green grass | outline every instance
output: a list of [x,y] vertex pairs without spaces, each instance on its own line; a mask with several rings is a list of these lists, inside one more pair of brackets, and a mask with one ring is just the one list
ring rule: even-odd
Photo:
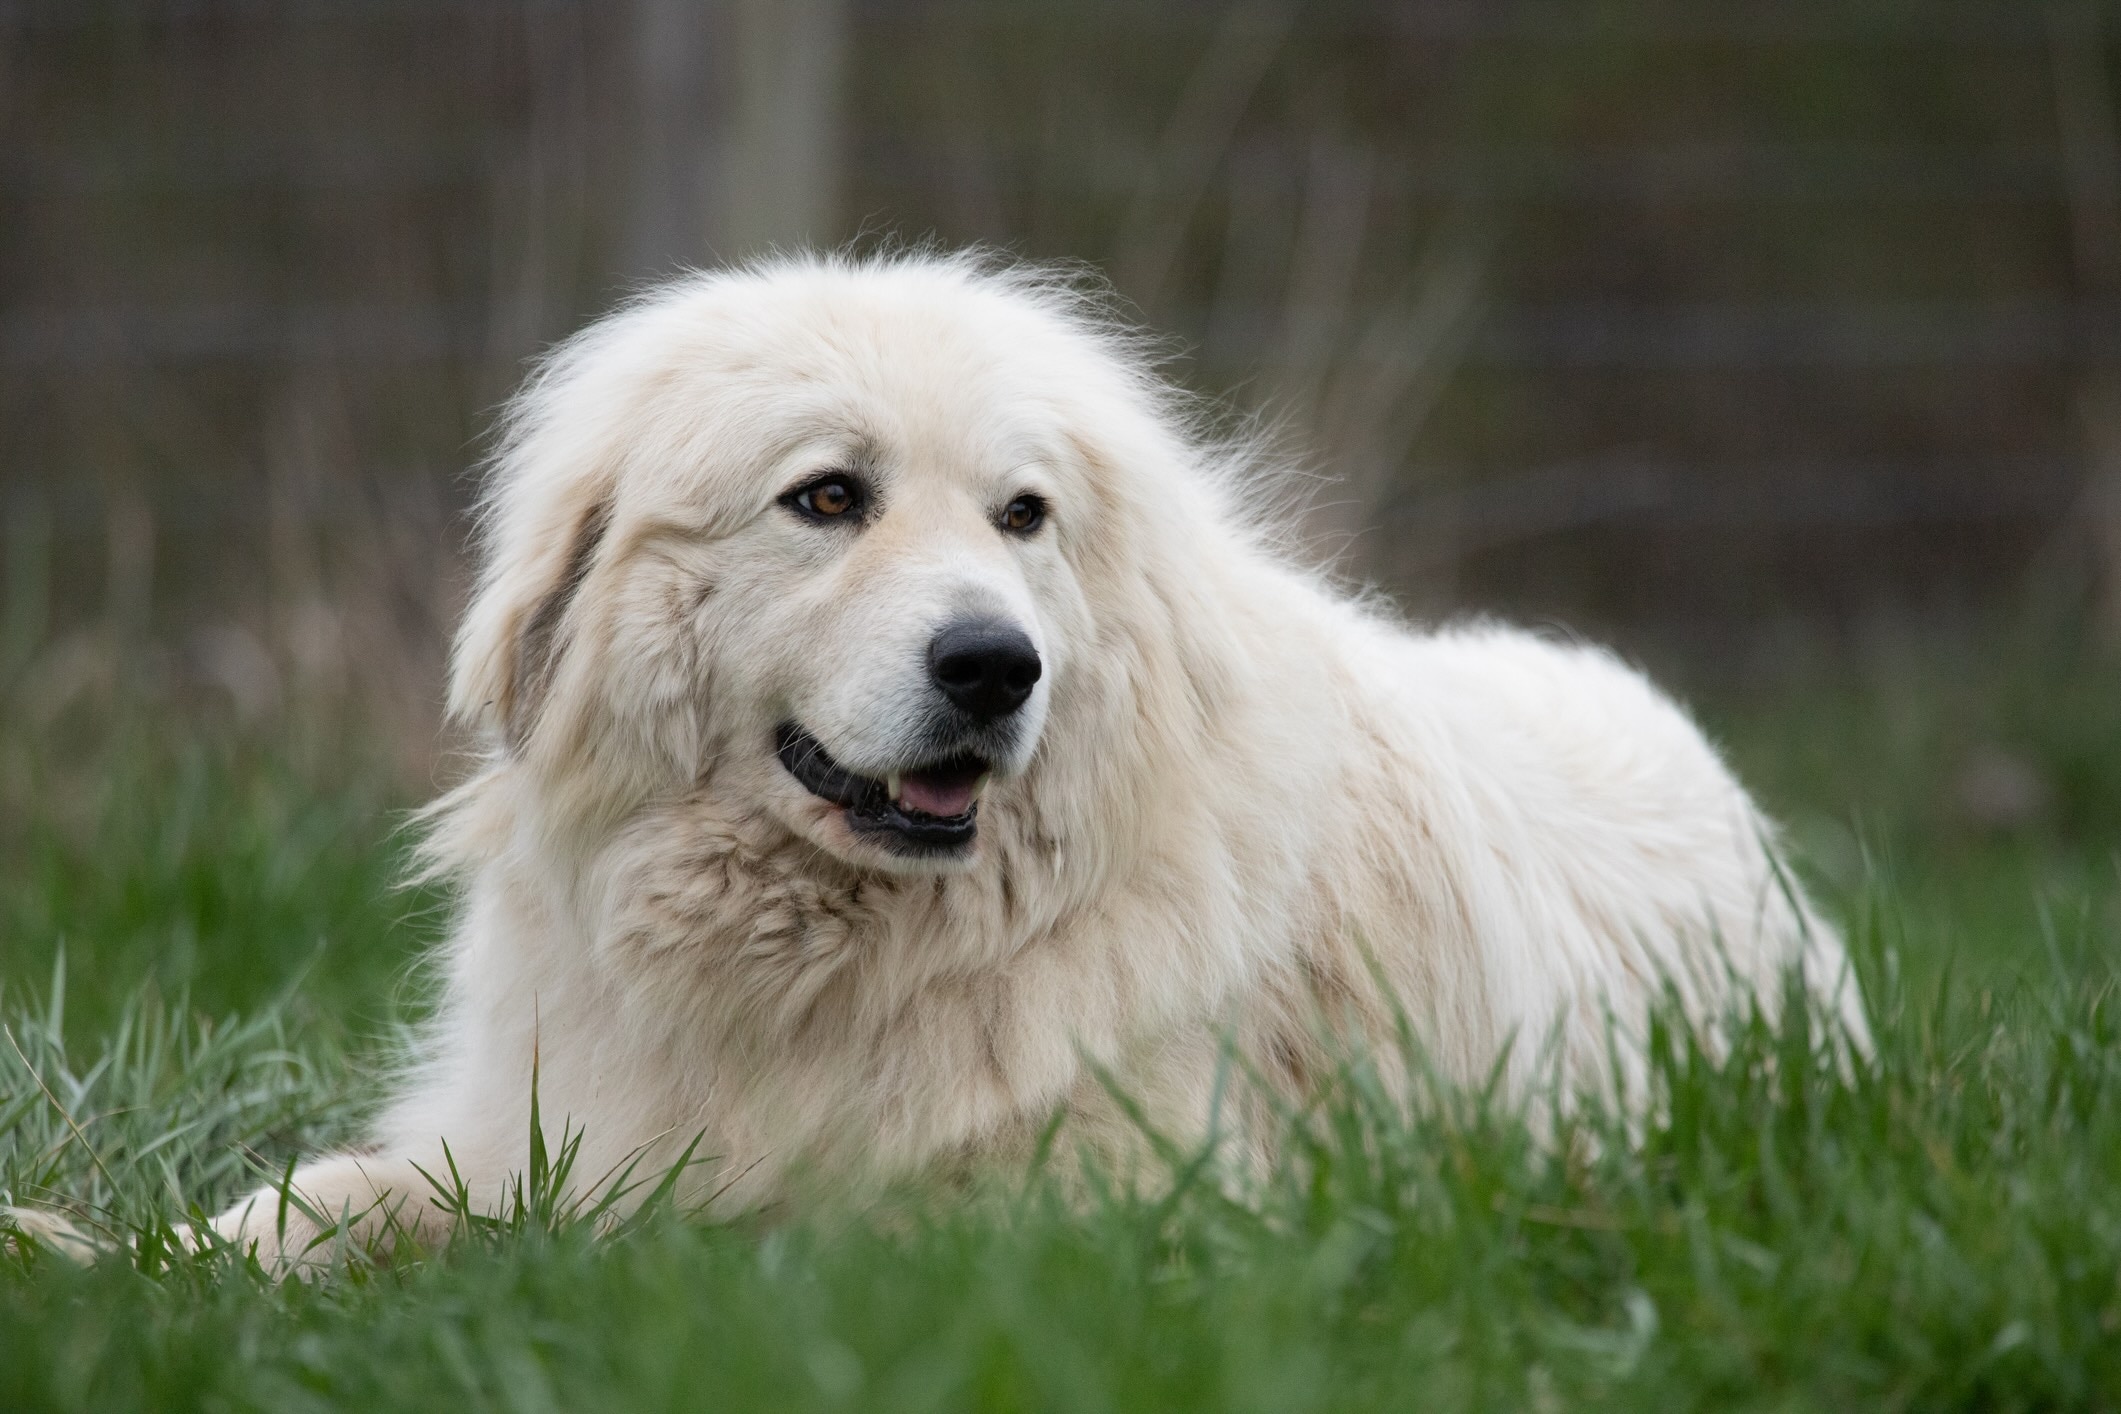
[[[1355,1070],[1266,1189],[1236,1198],[1179,1159],[1171,1183],[1065,1203],[1034,1178],[947,1200],[916,1195],[882,1217],[824,1213],[771,1225],[708,1225],[663,1212],[613,1238],[533,1213],[416,1262],[276,1285],[226,1253],[188,1257],[152,1243],[136,1259],[80,1268],[33,1249],[0,1257],[0,1408],[935,1409],[2121,1408],[2121,891],[2114,848],[2121,839],[2121,670],[2100,658],[1978,674],[1943,656],[1704,713],[1813,854],[1869,972],[1879,1051],[1851,1075],[1826,1063],[1806,1026],[1753,1027],[1714,1064],[1668,1035],[1656,1062],[1665,1104],[1638,1135],[1586,1120],[1599,1143],[1539,1147],[1502,1108],[1464,1094],[1395,1109]],[[154,1231],[310,1148],[355,1133],[381,1047],[421,1000],[410,961],[435,928],[436,898],[391,891],[399,794],[356,769],[294,771],[272,743],[133,725],[69,742],[17,733],[0,742],[0,1189],[18,1203],[63,1195],[119,1228]],[[2005,827],[1955,814],[1953,779],[1968,752],[1989,746],[2020,756],[2047,786],[2040,808]]]

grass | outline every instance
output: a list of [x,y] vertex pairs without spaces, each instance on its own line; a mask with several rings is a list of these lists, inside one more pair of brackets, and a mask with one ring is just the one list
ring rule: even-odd
[[[421,1261],[275,1285],[227,1253],[183,1254],[151,1239],[135,1259],[80,1268],[33,1248],[0,1257],[0,1409],[138,1408],[804,1409],[1899,1408],[2037,1409],[2121,1407],[2121,881],[2121,735],[2112,730],[2121,670],[2096,656],[1974,673],[1941,655],[1705,713],[1815,858],[1868,971],[1879,1052],[1852,1074],[1833,1067],[1804,1023],[1748,1029],[1720,1062],[1662,1037],[1657,1119],[1632,1136],[1590,1116],[1599,1144],[1539,1147],[1504,1107],[1465,1093],[1396,1108],[1355,1067],[1272,1183],[1238,1199],[1179,1162],[1173,1183],[1065,1204],[1034,1177],[947,1201],[915,1196],[883,1218],[826,1212],[773,1225],[700,1223],[666,1211],[604,1239],[528,1194],[522,1211]],[[120,1229],[155,1233],[312,1147],[355,1133],[382,1042],[421,1002],[411,959],[434,930],[437,899],[392,891],[396,792],[353,766],[292,768],[279,744],[235,733],[107,723],[75,737],[15,732],[0,743],[0,1188],[15,1202],[65,1195]],[[1964,761],[2002,750],[2042,786],[2030,808],[2002,821],[1958,804]]]

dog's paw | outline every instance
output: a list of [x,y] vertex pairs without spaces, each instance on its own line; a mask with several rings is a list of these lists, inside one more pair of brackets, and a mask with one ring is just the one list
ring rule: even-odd
[[62,1214],[48,1210],[17,1207],[0,1207],[0,1249],[15,1251],[25,1242],[84,1266],[113,1251],[120,1250],[118,1245],[83,1228]]
[[211,1221],[211,1237],[200,1234],[200,1245],[217,1241],[256,1256],[261,1266],[278,1275],[321,1270],[352,1260],[389,1260],[406,1241],[427,1241],[436,1237],[436,1208],[426,1199],[432,1187],[410,1162],[366,1155],[339,1155],[301,1166],[287,1183],[270,1185],[246,1196]]

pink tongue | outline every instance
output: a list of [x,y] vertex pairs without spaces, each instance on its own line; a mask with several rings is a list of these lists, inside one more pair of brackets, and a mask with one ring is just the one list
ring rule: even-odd
[[963,814],[972,807],[977,777],[954,774],[910,774],[901,779],[898,802],[901,807],[940,817],[951,817]]

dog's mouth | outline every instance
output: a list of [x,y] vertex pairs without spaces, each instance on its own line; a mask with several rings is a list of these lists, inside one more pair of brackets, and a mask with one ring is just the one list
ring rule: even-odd
[[850,828],[920,852],[955,850],[971,843],[977,832],[978,802],[992,772],[988,762],[974,755],[961,755],[879,778],[859,775],[840,766],[813,735],[791,721],[776,730],[776,754],[784,769],[814,796],[846,809]]

